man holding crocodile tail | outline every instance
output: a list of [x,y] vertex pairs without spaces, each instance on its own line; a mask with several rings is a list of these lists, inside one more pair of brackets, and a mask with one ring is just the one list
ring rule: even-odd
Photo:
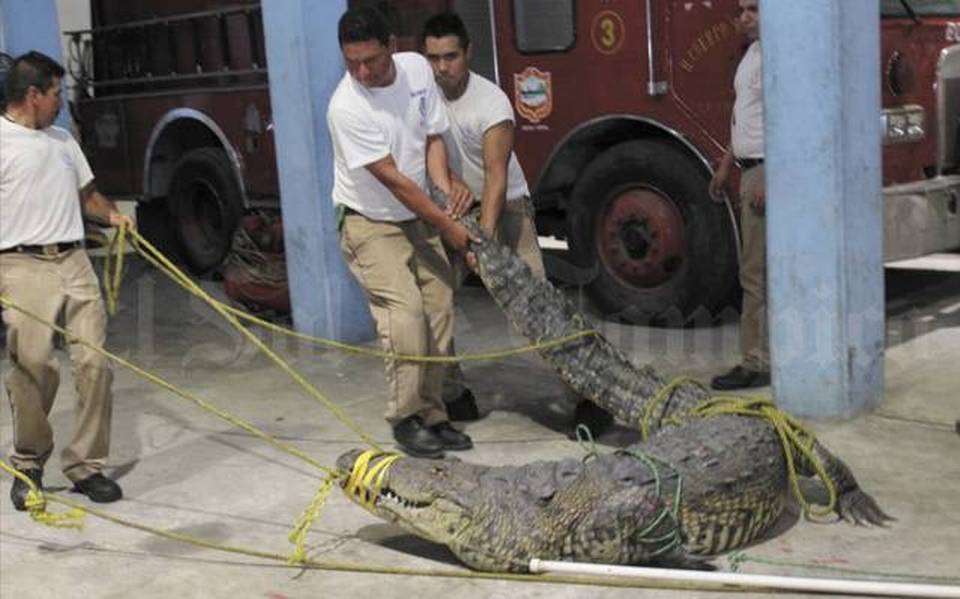
[[[471,237],[465,228],[436,206],[425,192],[427,173],[441,191],[456,198],[459,192],[450,182],[445,149],[441,135],[448,127],[427,60],[415,53],[395,53],[396,43],[383,16],[374,8],[358,8],[347,11],[339,21],[338,36],[347,71],[331,98],[327,115],[334,148],[334,179],[333,200],[339,213],[341,250],[348,265],[365,292],[384,350],[405,355],[449,355],[452,336],[453,316],[450,267],[439,237],[458,252],[466,251]],[[441,395],[443,365],[387,359],[385,372],[390,393],[385,416],[400,447],[411,455],[440,458],[445,450],[460,450],[472,448],[471,438],[451,426]]]

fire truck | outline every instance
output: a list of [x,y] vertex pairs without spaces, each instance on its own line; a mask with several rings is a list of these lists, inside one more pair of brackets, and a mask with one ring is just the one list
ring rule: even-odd
[[[541,234],[565,239],[591,298],[602,312],[632,322],[690,323],[729,304],[737,294],[738,232],[734,206],[711,201],[707,190],[710,177],[728,142],[733,75],[745,45],[737,29],[738,0],[353,0],[350,5],[376,5],[391,19],[402,49],[415,50],[423,20],[441,10],[457,10],[472,33],[474,70],[499,84],[511,99],[516,111],[516,151],[529,181]],[[229,249],[232,233],[245,209],[278,206],[278,189],[260,3],[223,0],[92,0],[92,30],[70,32],[71,68],[78,81],[74,109],[84,145],[104,193],[137,199],[140,230],[179,254],[197,273],[215,268]],[[960,0],[881,0],[878,18],[882,19],[882,102],[886,260],[903,259],[960,246]]]

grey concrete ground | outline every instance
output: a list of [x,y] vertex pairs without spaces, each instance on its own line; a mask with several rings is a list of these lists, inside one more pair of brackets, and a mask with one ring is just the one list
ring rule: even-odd
[[[888,528],[855,527],[844,523],[813,523],[789,514],[771,538],[746,550],[750,558],[887,573],[938,576],[960,576],[960,437],[952,430],[960,412],[957,369],[960,364],[960,278],[897,275],[889,305],[886,397],[878,410],[850,421],[812,423],[824,442],[850,464],[863,486],[898,520]],[[540,597],[713,597],[715,593],[628,589],[303,570],[172,541],[90,517],[83,532],[45,529],[11,507],[8,497],[11,480],[0,478],[0,592],[1,598],[250,597],[416,597],[513,598]],[[127,498],[104,508],[115,516],[216,542],[276,553],[289,553],[288,532],[319,486],[322,473],[118,367],[111,469],[122,485]],[[110,322],[110,349],[331,465],[339,453],[362,443],[252,347],[200,305],[134,261],[125,283],[121,313]],[[579,455],[582,450],[564,436],[572,411],[557,380],[535,356],[522,356],[499,362],[470,363],[464,370],[486,416],[466,427],[477,447],[461,455],[465,460],[498,464]],[[308,539],[312,558],[373,566],[463,570],[445,548],[421,541],[371,516],[335,489]],[[390,446],[389,430],[382,418],[384,388],[380,361],[312,348],[267,333],[262,337],[381,444]],[[737,361],[736,323],[732,321],[714,327],[680,331],[602,324],[609,338],[642,362],[652,362],[662,371],[705,378]],[[523,344],[480,288],[466,288],[458,301],[458,350],[468,352]],[[60,444],[71,431],[74,392],[64,356],[61,393],[52,418]],[[835,575],[749,560],[741,567],[744,572]],[[56,454],[49,464],[45,481],[49,491],[70,496]],[[602,436],[600,445],[607,449],[636,439],[634,432],[619,429]],[[0,445],[10,445],[9,412],[0,411]],[[725,571],[729,560],[720,557],[715,563]]]

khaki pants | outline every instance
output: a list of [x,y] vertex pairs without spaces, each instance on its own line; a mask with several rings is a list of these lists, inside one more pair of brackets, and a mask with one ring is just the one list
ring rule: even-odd
[[740,281],[743,291],[742,312],[740,326],[741,347],[744,368],[756,371],[769,371],[769,346],[767,316],[767,287],[766,262],[765,213],[754,208],[749,201],[757,187],[763,183],[764,166],[760,165],[745,171],[741,176],[740,188],[742,251],[740,269]]
[[[534,222],[534,212],[530,199],[528,197],[506,202],[502,211],[494,233],[494,239],[512,249],[531,269],[534,276],[540,279],[546,279],[544,266]],[[466,388],[464,375],[460,363],[455,363],[446,368],[443,384],[443,398],[445,402],[455,401]],[[463,256],[448,252],[453,271],[452,287],[456,290],[461,286],[469,272]],[[456,352],[451,343],[451,354]]]
[[[101,348],[105,340],[106,318],[98,281],[86,252],[73,249],[57,256],[40,256],[14,253],[0,254],[0,294],[47,321],[55,323],[62,309],[66,328],[78,337]],[[53,330],[12,308],[4,308],[2,316],[7,329],[7,347],[10,366],[5,381],[13,416],[13,448],[10,455],[11,461],[18,469],[42,468],[50,456],[54,447],[53,432],[48,420],[59,385],[59,365],[53,354]],[[76,428],[72,440],[61,453],[61,467],[68,478],[76,482],[99,472],[105,464],[109,448],[112,397],[111,393],[112,373],[108,360],[91,349],[78,343],[71,343],[69,347],[77,393]]]
[[[452,336],[453,318],[450,266],[439,237],[432,227],[418,219],[399,223],[374,221],[356,213],[347,213],[341,231],[341,250],[350,269],[365,291],[383,349],[390,352],[412,355],[449,355]],[[443,365],[400,361],[388,359],[386,363],[386,378],[389,390],[385,417],[392,426],[409,416],[418,415],[428,427],[448,420],[441,396]]]

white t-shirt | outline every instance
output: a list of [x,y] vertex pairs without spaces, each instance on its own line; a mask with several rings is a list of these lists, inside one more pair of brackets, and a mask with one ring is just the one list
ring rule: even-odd
[[7,249],[19,245],[37,245],[82,240],[84,236],[79,190],[91,182],[94,177],[89,165],[78,144],[68,131],[55,126],[40,130],[24,127],[0,116],[0,249]]
[[738,158],[764,158],[764,122],[762,78],[761,47],[759,41],[755,41],[749,47],[737,68],[734,83],[736,98],[733,111],[731,144],[734,156]]
[[[492,127],[506,121],[515,122],[513,108],[507,95],[494,83],[471,71],[464,94],[454,100],[448,100],[440,91],[440,96],[447,109],[451,127],[443,137],[448,150],[450,167],[461,176],[476,198],[480,199],[484,184],[483,138],[486,131]],[[515,153],[511,152],[508,164],[506,197],[508,201],[521,199],[529,195],[526,179]]]
[[367,88],[354,81],[348,73],[344,75],[330,101],[327,117],[334,147],[334,177],[333,200],[335,204],[343,204],[374,220],[397,222],[413,219],[417,216],[408,209],[364,167],[391,154],[400,171],[423,189],[427,189],[426,156],[426,136],[441,134],[448,129],[449,124],[441,103],[429,63],[419,54],[406,52],[393,54],[397,77],[391,85],[381,88]]

